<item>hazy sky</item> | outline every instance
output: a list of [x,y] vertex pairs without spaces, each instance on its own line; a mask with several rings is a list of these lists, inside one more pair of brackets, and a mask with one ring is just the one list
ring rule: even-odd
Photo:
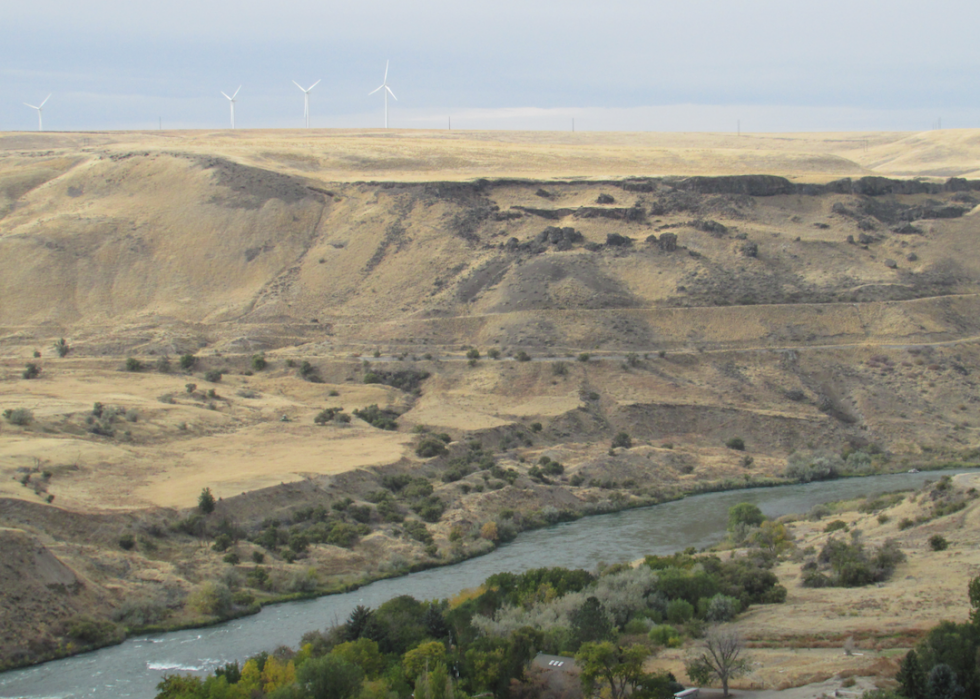
[[22,103],[38,104],[53,92],[44,110],[45,130],[157,128],[161,118],[164,128],[223,128],[229,124],[229,105],[221,94],[242,87],[236,107],[237,127],[301,127],[304,97],[291,80],[307,85],[323,78],[310,95],[313,127],[382,127],[382,94],[367,95],[382,82],[386,58],[391,60],[389,83],[399,101],[389,103],[391,127],[444,128],[451,114],[454,128],[570,129],[573,117],[579,130],[666,130],[735,131],[737,119],[747,131],[855,130],[860,129],[928,130],[941,119],[943,128],[980,127],[980,42],[976,40],[980,6],[975,0],[685,0],[661,1],[441,0],[334,2],[327,0],[163,0],[0,0],[0,130],[36,130],[37,114]]

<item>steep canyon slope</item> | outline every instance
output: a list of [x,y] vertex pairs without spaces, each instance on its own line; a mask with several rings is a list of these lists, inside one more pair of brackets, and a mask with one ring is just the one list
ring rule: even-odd
[[[11,411],[0,429],[0,516],[5,550],[31,575],[4,575],[0,595],[25,606],[0,613],[0,625],[34,640],[3,648],[3,662],[21,662],[62,652],[79,615],[118,622],[101,635],[110,639],[123,628],[201,621],[209,613],[185,601],[211,580],[240,593],[236,608],[275,594],[309,592],[478,552],[490,545],[481,528],[505,511],[538,513],[516,527],[659,500],[687,491],[779,478],[792,451],[866,451],[884,468],[976,458],[980,410],[975,378],[980,368],[980,254],[976,245],[980,133],[781,135],[286,132],[0,135],[0,409]],[[357,540],[308,541],[299,551],[261,537],[273,518],[284,528],[300,525],[302,508],[327,507],[329,524],[353,526]],[[425,477],[434,492],[381,507],[384,476]],[[397,430],[380,429],[363,419],[315,421],[325,407],[365,410],[372,405],[397,417]],[[187,523],[203,487],[220,497],[215,516]],[[416,453],[425,431],[448,438],[448,455]],[[232,540],[239,564],[199,543],[223,533]],[[533,471],[543,456],[564,466],[546,478]],[[263,555],[273,582],[254,583]],[[620,431],[629,434],[632,448],[609,447]],[[427,519],[427,535],[403,524]],[[41,371],[35,379],[22,378],[29,362]]]

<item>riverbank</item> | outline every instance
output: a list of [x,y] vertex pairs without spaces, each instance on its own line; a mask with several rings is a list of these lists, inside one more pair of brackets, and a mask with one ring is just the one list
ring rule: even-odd
[[[580,500],[580,509],[564,509],[552,516],[552,521],[528,516],[513,516],[488,520],[500,524],[497,538],[493,540],[478,536],[471,539],[476,545],[450,547],[451,528],[440,542],[435,555],[425,554],[410,563],[391,566],[383,548],[375,545],[374,572],[336,576],[330,583],[311,589],[276,592],[251,588],[248,596],[239,596],[245,603],[237,603],[222,616],[193,616],[194,608],[184,607],[187,613],[169,623],[153,623],[127,627],[120,623],[113,624],[83,612],[71,621],[80,627],[73,635],[70,627],[64,630],[71,640],[48,648],[42,655],[12,659],[3,670],[33,665],[119,643],[132,637],[190,629],[206,628],[257,613],[266,607],[351,592],[378,581],[392,579],[427,570],[458,564],[466,560],[488,554],[525,532],[530,532],[562,522],[572,522],[585,517],[610,514],[674,502],[698,495],[764,488],[776,488],[793,484],[783,479],[743,479],[728,479],[714,483],[698,483],[691,491],[681,491],[671,497],[656,501],[635,498],[609,501],[597,507],[586,499]],[[301,570],[309,562],[306,558],[294,562],[268,561],[261,565],[237,564],[234,569],[247,571],[265,568],[285,580],[285,569]],[[956,467],[948,463],[919,464],[924,471]],[[535,504],[524,497],[522,501],[526,512],[540,511],[544,503]],[[228,553],[221,551],[208,551],[208,557],[221,561]],[[450,522],[459,520],[460,514],[449,509],[444,516]],[[244,541],[235,548],[241,549],[240,558],[246,558],[249,543]],[[504,500],[496,506],[506,513],[508,501]],[[345,498],[358,493],[342,491],[336,494]],[[234,500],[222,504],[223,508],[234,509]]]
[[266,607],[258,614],[226,624],[158,636],[136,637],[118,646],[0,675],[0,696],[49,696],[70,690],[80,697],[103,697],[108,689],[86,691],[85,687],[103,687],[108,678],[140,684],[146,691],[131,696],[143,696],[150,692],[164,670],[149,671],[148,664],[183,672],[196,668],[205,673],[222,663],[243,658],[281,644],[295,646],[304,632],[342,622],[357,604],[375,607],[394,596],[408,594],[421,599],[452,596],[462,589],[478,586],[488,575],[505,570],[516,572],[542,566],[594,569],[599,565],[634,560],[650,553],[665,555],[691,547],[698,549],[713,545],[724,536],[728,508],[741,501],[755,502],[771,517],[810,510],[817,503],[916,487],[935,475],[924,473],[855,479],[696,496],[650,508],[601,515],[530,532],[486,555],[460,563],[371,584],[350,593]]

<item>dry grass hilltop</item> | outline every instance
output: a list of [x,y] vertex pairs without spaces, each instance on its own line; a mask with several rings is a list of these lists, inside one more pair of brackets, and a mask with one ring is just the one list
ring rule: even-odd
[[[258,131],[0,134],[0,629],[0,667],[60,655],[116,639],[129,630],[196,624],[247,611],[265,600],[317,593],[479,553],[518,530],[571,517],[661,501],[684,493],[782,479],[791,452],[861,453],[865,470],[978,462],[980,342],[980,130],[935,132],[752,135],[390,131]],[[198,512],[198,497],[206,487],[217,499],[213,513]],[[231,598],[213,605],[215,590]]]

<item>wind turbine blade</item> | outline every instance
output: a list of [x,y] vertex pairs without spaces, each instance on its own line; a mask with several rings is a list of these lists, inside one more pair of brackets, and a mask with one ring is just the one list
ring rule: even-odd
[[385,86],[385,88],[390,95],[397,101],[397,98],[388,86]]
[[40,109],[40,107],[28,104],[29,103],[24,103],[25,105],[36,110]]
[[377,88],[369,93],[369,95],[371,95],[386,87],[387,86],[383,85]]
[[384,77],[384,83],[386,83],[387,79],[388,72],[389,66],[389,62],[390,61],[386,60],[386,65]]
[[307,92],[310,91],[317,85],[321,82],[322,79],[318,79],[307,91]]
[[45,99],[39,106],[39,108],[43,107],[45,103],[49,100],[52,95],[50,93]]
[[306,92],[296,81],[292,81],[301,91]]
[[241,88],[241,84],[237,90],[236,88],[236,90],[232,97],[228,99],[234,100]]
[[221,94],[227,98],[225,99],[232,100],[233,100],[233,98],[228,96],[227,94],[222,91],[221,90]]

